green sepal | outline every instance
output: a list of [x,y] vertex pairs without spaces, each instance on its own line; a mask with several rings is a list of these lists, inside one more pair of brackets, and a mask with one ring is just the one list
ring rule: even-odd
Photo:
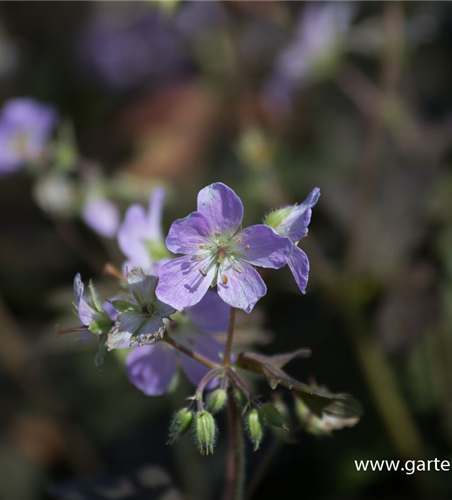
[[89,331],[94,334],[98,335],[103,334],[108,334],[113,325],[113,321],[107,316],[108,317],[92,321],[89,325]]
[[134,312],[138,311],[138,308],[136,304],[133,304],[127,301],[121,300],[115,300],[111,302],[112,305],[118,312],[123,313],[130,312]]

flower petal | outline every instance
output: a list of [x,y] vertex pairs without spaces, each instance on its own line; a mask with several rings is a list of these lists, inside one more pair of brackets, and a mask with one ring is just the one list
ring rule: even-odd
[[[208,334],[194,332],[194,333],[181,336],[180,343],[200,354],[213,362],[221,362],[221,356],[224,351],[224,345],[217,341],[215,338]],[[184,354],[181,353],[179,358],[182,368],[191,382],[195,385],[198,385],[201,380],[209,370],[209,369],[197,361]],[[218,381],[213,381],[207,386],[210,388],[218,385]]]
[[293,245],[292,252],[289,258],[288,263],[289,267],[293,274],[296,282],[300,289],[302,293],[306,293],[306,287],[308,282],[309,274],[310,267],[308,258],[305,252],[295,245]]
[[127,273],[127,280],[130,290],[138,304],[151,304],[155,298],[155,289],[157,284],[158,278],[154,276],[145,274],[142,269],[135,269]]
[[146,211],[142,205],[133,204],[126,212],[125,218],[118,231],[118,244],[122,252],[132,263],[134,267],[142,267],[145,271],[149,269],[152,263],[149,253],[144,242],[146,236],[148,224]]
[[74,279],[73,286],[74,295],[76,300],[79,319],[82,325],[87,326],[93,321],[96,314],[96,311],[91,307],[83,296],[84,294],[84,285],[81,279],[80,273],[77,274]]
[[266,294],[267,288],[257,271],[249,263],[235,259],[234,261],[229,260],[223,264],[219,272],[217,284],[219,296],[232,307],[243,309],[245,312],[250,313],[259,299]]
[[82,216],[86,224],[97,233],[108,238],[113,238],[117,231],[119,224],[119,211],[116,205],[107,199],[96,195],[87,200],[83,208]]
[[286,219],[279,225],[277,229],[279,233],[290,238],[292,242],[297,242],[307,235],[308,231],[308,227],[311,219],[312,209],[318,201],[320,194],[319,188],[314,188],[302,204],[296,205]]
[[133,349],[126,361],[126,369],[129,380],[138,388],[147,395],[158,396],[164,394],[169,387],[176,373],[176,361],[175,359],[176,351],[166,348],[160,344],[148,345]]
[[199,261],[194,256],[184,256],[175,259],[165,264],[161,267],[159,280],[156,291],[158,299],[180,311],[187,307],[197,304],[203,297],[211,285],[216,273],[216,267],[215,262],[206,258]]
[[210,289],[199,303],[187,309],[186,312],[189,319],[197,328],[203,332],[216,333],[222,333],[228,330],[231,309],[218,295],[215,291],[210,291]]
[[242,255],[242,259],[254,265],[266,268],[278,269],[284,267],[290,254],[292,245],[289,239],[276,233],[271,227],[262,224],[248,227],[242,231],[237,235],[236,241],[240,241],[236,247],[240,249]]
[[213,229],[223,234],[231,233],[235,233],[239,227],[243,218],[243,205],[240,199],[232,189],[222,183],[215,183],[206,187],[199,192],[197,202],[197,209],[210,223]]
[[165,196],[165,190],[162,188],[155,188],[151,194],[149,201],[149,207],[147,217],[147,229],[145,239],[152,241],[163,241],[162,228],[162,215]]
[[205,244],[207,239],[213,232],[211,224],[203,215],[198,212],[193,212],[185,218],[176,220],[171,226],[166,241],[167,248],[172,252],[177,254],[179,253],[186,254],[198,252],[200,251],[200,245]]

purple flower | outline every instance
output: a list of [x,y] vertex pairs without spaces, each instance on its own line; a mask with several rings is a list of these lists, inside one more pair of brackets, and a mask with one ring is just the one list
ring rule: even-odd
[[168,258],[168,253],[164,245],[161,225],[163,204],[165,195],[164,189],[158,188],[153,191],[150,198],[148,211],[143,206],[136,204],[133,205],[127,210],[124,221],[119,228],[118,233],[118,243],[121,250],[128,260],[125,262],[123,267],[131,269],[140,268],[147,272],[156,273],[158,270],[159,262]]
[[43,152],[57,118],[57,112],[53,107],[42,104],[32,98],[16,98],[6,102],[0,114],[0,175],[19,170],[25,163],[39,160]]
[[165,82],[180,75],[184,75],[191,66],[186,47],[169,20],[155,10],[131,8],[127,8],[113,12],[103,13],[94,18],[79,37],[77,50],[81,62],[101,79],[103,83],[114,89],[128,89],[151,82]]
[[156,292],[159,299],[180,310],[198,303],[203,298],[210,286],[216,286],[221,299],[231,306],[250,312],[256,303],[266,292],[265,284],[253,265],[268,268],[281,268],[286,264],[291,248],[290,242],[266,225],[255,225],[239,231],[243,216],[243,205],[235,192],[222,183],[215,183],[199,191],[197,210],[184,218],[176,221],[172,224],[166,242],[168,249],[174,253],[186,254],[164,264],[160,270],[160,279]]
[[296,90],[311,81],[328,74],[335,65],[341,50],[341,46],[352,21],[356,8],[349,2],[307,2],[297,23],[293,39],[290,43],[280,54],[275,62],[275,66],[264,88],[263,95],[264,106],[271,112],[282,114],[287,113],[292,105],[292,101]]
[[127,281],[130,292],[129,296],[122,300],[113,300],[112,305],[119,313],[115,324],[115,328],[110,331],[108,337],[108,350],[124,347],[127,342],[130,346],[136,343],[140,346],[161,339],[165,331],[164,319],[177,311],[156,298],[155,291],[158,279],[154,276],[144,274],[141,269],[136,269],[127,273]]
[[[176,374],[179,365],[193,384],[197,386],[209,369],[193,359],[162,342],[135,348],[128,357],[126,363],[127,374],[131,382],[146,394],[155,396],[164,394],[170,386]],[[230,308],[220,299],[216,293],[209,291],[197,305],[186,310],[186,316],[175,320],[175,325],[171,335],[180,343],[202,355],[213,362],[220,362],[224,347],[212,334],[226,332],[230,314]],[[215,381],[208,386],[215,386]]]
[[302,204],[298,205],[289,206],[273,211],[265,217],[264,223],[273,228],[276,232],[285,237],[292,242],[292,250],[287,263],[293,274],[296,282],[302,292],[305,293],[309,275],[309,261],[305,252],[298,247],[298,242],[308,234],[308,227],[311,219],[312,209],[317,202],[320,196],[320,192],[319,188],[314,188]]
[[83,208],[82,216],[86,224],[97,233],[108,238],[113,238],[116,234],[119,224],[119,211],[117,207],[114,203],[99,195],[95,195],[88,198]]

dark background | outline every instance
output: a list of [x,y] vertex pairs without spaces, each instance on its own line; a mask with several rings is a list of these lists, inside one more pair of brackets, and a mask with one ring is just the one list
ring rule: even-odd
[[[1,2],[0,7],[0,100],[27,95],[55,105],[74,128],[80,156],[91,161],[99,182],[107,184],[122,211],[132,199],[145,203],[153,185],[165,185],[168,193],[164,227],[194,209],[196,193],[209,182],[222,181],[233,187],[245,203],[245,224],[258,222],[269,209],[303,200],[315,185],[323,194],[315,208],[308,238],[301,243],[312,264],[307,296],[301,296],[288,270],[266,274],[269,292],[259,305],[264,315],[256,326],[267,331],[272,339],[258,348],[270,354],[305,347],[313,349],[312,359],[293,362],[289,373],[305,381],[313,378],[336,392],[350,392],[362,402],[365,413],[359,425],[324,438],[301,434],[296,443],[274,447],[269,436],[258,453],[247,452],[249,478],[269,452],[274,455],[253,498],[272,499],[371,499],[452,498],[450,472],[356,472],[353,460],[380,459],[452,459],[452,346],[450,305],[452,298],[452,183],[450,157],[452,142],[452,9],[447,2],[354,2],[354,17],[342,36],[328,43],[330,28],[321,25],[312,31],[324,39],[326,59],[297,83],[275,80],[290,101],[286,110],[278,100],[266,102],[265,91],[275,74],[278,59],[291,44],[301,59],[306,55],[303,43],[293,44],[297,25],[309,7],[305,2],[175,2],[172,12],[162,12],[162,4],[107,2]],[[129,475],[139,490],[138,471],[146,464],[159,464],[171,474],[177,488],[198,499],[218,498],[222,483],[226,430],[223,421],[216,455],[201,459],[188,440],[171,448],[164,445],[170,414],[192,390],[184,379],[174,393],[158,398],[146,397],[126,380],[122,355],[111,354],[101,375],[93,364],[94,348],[71,338],[56,337],[53,324],[75,324],[71,311],[71,282],[76,272],[95,279],[106,291],[114,285],[102,272],[105,262],[122,263],[115,241],[100,238],[81,221],[76,209],[60,210],[65,198],[49,209],[39,196],[42,174],[25,171],[0,178],[0,499],[5,500],[48,499],[52,488],[66,491],[57,498],[97,498],[84,480],[98,480],[118,489],[118,477]],[[98,21],[109,16],[132,23],[124,35],[122,23],[104,28]],[[68,172],[64,182],[86,189],[76,172]],[[123,498],[155,498],[147,491]],[[262,382],[256,390],[267,396],[271,390]],[[112,60],[109,76],[99,61]]]

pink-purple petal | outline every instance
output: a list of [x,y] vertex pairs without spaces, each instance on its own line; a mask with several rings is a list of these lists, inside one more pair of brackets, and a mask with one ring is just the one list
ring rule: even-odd
[[171,226],[166,241],[167,248],[172,252],[177,254],[179,253],[186,254],[199,252],[201,245],[205,244],[208,237],[213,231],[211,224],[203,215],[198,212],[194,212],[184,218],[176,220]]
[[118,233],[118,243],[122,252],[135,267],[141,267],[145,270],[148,270],[152,262],[148,251],[143,241],[145,237],[148,225],[147,214],[143,206],[134,204],[127,210],[124,221],[120,227]]
[[149,345],[133,349],[126,361],[126,369],[129,380],[139,389],[147,395],[158,396],[164,394],[168,389],[176,373],[176,351],[167,348],[159,343],[154,345]]
[[280,225],[277,229],[279,233],[290,238],[292,242],[297,242],[307,235],[308,231],[308,227],[311,219],[312,209],[318,201],[320,194],[320,188],[314,188],[305,200],[300,205],[296,205],[288,216]]
[[300,289],[302,293],[306,293],[306,288],[308,281],[309,277],[309,273],[310,267],[308,258],[305,252],[295,245],[293,245],[292,252],[288,261],[288,265],[292,272],[296,282]]
[[217,284],[218,292],[222,300],[232,307],[243,309],[245,312],[250,313],[259,299],[265,295],[267,290],[266,286],[259,274],[251,265],[246,262],[234,260],[222,265],[219,272]]
[[198,261],[196,256],[183,256],[170,261],[162,266],[160,270],[160,276],[156,291],[157,298],[161,301],[171,306],[180,311],[190,306],[197,304],[203,297],[209,288],[215,276],[216,268],[215,263],[207,258]]
[[292,243],[286,238],[276,233],[271,227],[262,224],[248,227],[240,232],[237,236],[236,241],[238,241],[237,246],[242,255],[242,259],[256,266],[277,269],[284,267],[290,254]]
[[86,224],[97,233],[108,238],[113,238],[118,230],[120,217],[118,208],[114,203],[100,196],[96,196],[88,199],[83,208],[82,216]]
[[226,332],[229,325],[231,307],[222,300],[215,291],[209,290],[199,303],[187,309],[186,312],[189,319],[197,328],[203,332],[216,333]]
[[222,183],[214,183],[201,190],[198,195],[197,205],[197,209],[210,223],[213,229],[223,234],[234,234],[237,230],[242,222],[244,209],[241,200],[232,189]]
[[147,217],[147,222],[146,233],[142,238],[152,241],[163,241],[162,228],[162,217],[165,195],[165,190],[162,188],[155,188],[152,193],[149,200],[149,207]]

